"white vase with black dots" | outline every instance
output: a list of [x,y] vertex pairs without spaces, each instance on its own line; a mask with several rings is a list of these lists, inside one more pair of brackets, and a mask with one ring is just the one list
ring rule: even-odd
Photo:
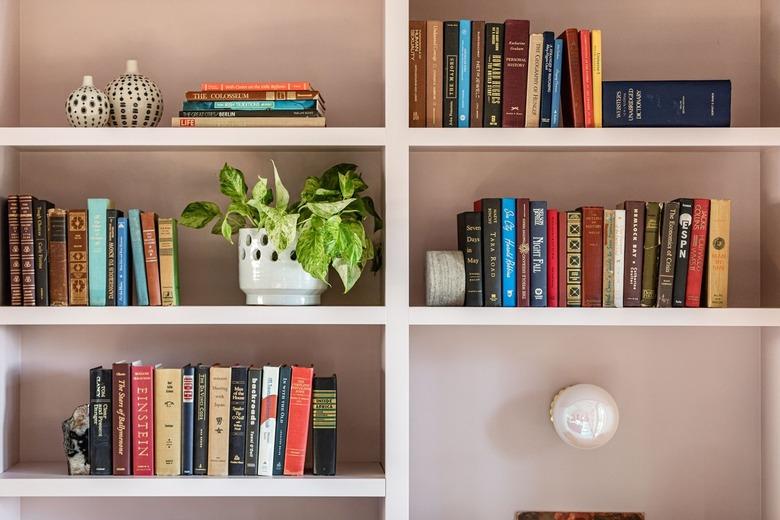
[[111,106],[109,124],[113,127],[154,127],[159,124],[163,111],[163,98],[160,90],[154,82],[139,73],[138,62],[134,60],[128,60],[125,73],[109,83],[105,89]]
[[70,125],[74,127],[101,127],[106,126],[109,120],[110,112],[110,107],[107,95],[100,90],[94,87],[93,77],[86,74],[83,78],[82,86],[70,93],[67,99],[66,106],[66,115]]

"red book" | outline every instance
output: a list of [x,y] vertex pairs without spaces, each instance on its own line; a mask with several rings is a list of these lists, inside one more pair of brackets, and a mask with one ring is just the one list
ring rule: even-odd
[[306,455],[312,392],[313,368],[293,366],[290,387],[288,421],[284,465],[284,475],[298,476],[303,474]]
[[574,28],[568,28],[559,37],[563,42],[564,47],[563,52],[561,96],[561,111],[563,126],[568,127],[584,127],[583,93],[582,84],[582,73],[578,31]]
[[113,430],[112,441],[113,475],[131,475],[131,457],[130,424],[131,408],[130,401],[131,395],[130,391],[131,385],[131,364],[126,362],[113,363],[112,370],[112,426]]
[[150,306],[162,306],[162,301],[157,236],[157,214],[150,212],[142,212],[140,217],[141,221],[142,234],[149,303]]
[[214,91],[231,91],[235,92],[252,91],[284,91],[307,90],[313,90],[309,82],[248,82],[240,83],[201,83],[201,91],[205,92]]
[[564,210],[558,213],[558,244],[549,243],[548,247],[558,247],[558,278],[559,282],[558,291],[558,305],[561,307],[567,307],[567,231],[567,214]]
[[710,203],[710,199],[694,199],[690,237],[690,245],[688,269],[685,297],[685,307],[700,307],[707,241]]
[[517,260],[518,260],[517,282],[518,292],[518,298],[517,302],[519,307],[530,307],[530,240],[529,199],[525,198],[521,198],[516,200],[517,216],[517,235],[516,239],[518,248]]
[[602,207],[581,207],[582,218],[582,307],[601,307],[603,291],[602,285],[603,271],[603,239],[604,211]]
[[554,209],[548,209],[547,214],[547,224],[548,256],[547,260],[548,264],[547,290],[548,294],[548,307],[556,307],[560,306],[558,288],[559,277],[558,248],[558,224],[559,212]]
[[502,103],[503,108],[502,127],[508,127],[521,128],[525,127],[526,111],[526,103],[530,25],[529,20],[506,20],[504,28],[503,96]]
[[154,427],[153,423],[154,411],[153,402],[154,366],[131,366],[131,387],[132,399],[131,403],[132,423],[132,442],[133,450],[132,455],[133,475],[154,475]]
[[590,128],[595,128],[592,68],[591,39],[591,30],[584,29],[579,32],[580,44],[580,52],[582,68],[583,109],[585,127]]

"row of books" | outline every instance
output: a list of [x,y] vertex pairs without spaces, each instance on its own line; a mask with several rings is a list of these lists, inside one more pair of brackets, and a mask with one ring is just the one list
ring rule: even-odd
[[178,235],[176,218],[160,218],[154,213],[131,209],[126,216],[106,198],[89,198],[86,209],[57,209],[51,202],[28,195],[9,195],[7,203],[11,305],[18,306],[127,306],[132,304],[131,285],[134,289],[136,305],[179,305]]
[[506,20],[503,24],[466,20],[444,21],[410,21],[409,32],[409,127],[554,127],[709,126],[729,126],[731,114],[731,81],[604,81],[601,30],[568,28],[557,39],[552,31],[531,33],[529,20]]
[[307,82],[252,82],[250,83],[202,83],[200,91],[190,91],[186,93],[182,108],[178,116],[172,118],[172,127],[325,127],[325,104],[320,92],[316,90]]
[[90,403],[89,446],[90,475],[303,475],[309,432],[312,427],[313,471],[314,475],[336,475],[336,376],[314,377],[314,368],[297,366],[230,366],[187,365],[182,368],[164,368],[121,361],[109,368],[97,367],[90,370]]
[[458,247],[464,254],[466,274],[466,306],[500,307],[727,307],[731,203],[727,200],[692,199],[682,198],[669,202],[626,201],[613,210],[589,205],[570,212],[548,209],[546,201],[509,198],[487,198],[474,202],[474,211],[458,214]]

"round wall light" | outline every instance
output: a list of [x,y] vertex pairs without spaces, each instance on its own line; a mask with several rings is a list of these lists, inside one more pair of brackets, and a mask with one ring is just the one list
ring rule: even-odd
[[605,390],[598,386],[590,384],[577,384],[563,389],[553,398],[550,409],[550,417],[556,432],[563,441],[574,447],[582,449],[591,449],[600,447],[608,443],[617,431],[619,420],[619,413],[617,405],[612,396]]

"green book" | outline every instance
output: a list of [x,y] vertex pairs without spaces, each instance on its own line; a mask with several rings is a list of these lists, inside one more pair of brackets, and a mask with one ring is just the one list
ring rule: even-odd
[[640,307],[655,307],[657,300],[657,288],[659,269],[659,256],[661,236],[660,233],[660,223],[663,204],[656,202],[647,202],[646,206],[644,240],[642,285],[642,289]]
[[104,198],[90,198],[87,206],[88,220],[88,254],[89,306],[105,306],[107,299],[107,210],[112,207],[111,200]]
[[149,302],[145,266],[142,231],[140,219],[141,210],[137,209],[130,209],[128,212],[131,252],[131,260],[133,271],[133,280],[135,289],[136,301],[136,305],[143,306],[148,306]]
[[178,261],[178,241],[177,220],[172,218],[158,218],[158,249],[160,269],[160,279],[162,299],[162,306],[168,306],[179,305],[179,284]]

